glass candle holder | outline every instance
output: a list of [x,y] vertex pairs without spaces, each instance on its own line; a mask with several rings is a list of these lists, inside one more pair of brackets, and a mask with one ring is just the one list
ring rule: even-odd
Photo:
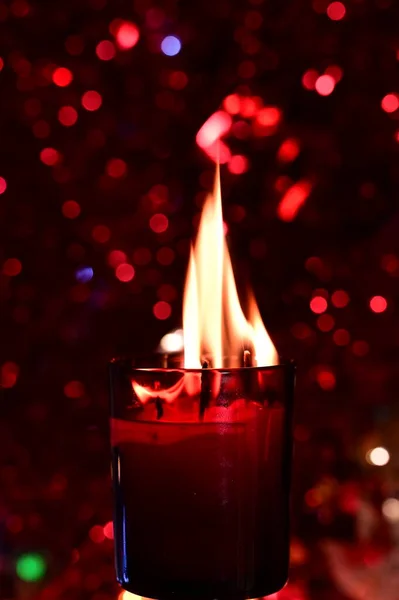
[[291,428],[295,367],[290,363],[269,367],[190,370],[186,369],[136,368],[130,359],[115,359],[111,364],[111,431],[114,498],[114,525],[117,579],[124,589],[147,598],[189,600],[193,598],[206,600],[255,598],[274,593],[283,587],[287,580],[289,557],[289,497],[292,443]]

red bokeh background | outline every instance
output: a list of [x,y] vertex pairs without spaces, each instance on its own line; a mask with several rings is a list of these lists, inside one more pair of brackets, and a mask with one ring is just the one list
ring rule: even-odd
[[[398,494],[398,324],[395,314],[398,292],[399,261],[397,204],[399,173],[398,5],[392,0],[267,0],[169,1],[137,0],[61,0],[57,2],[13,0],[0,3],[0,123],[0,196],[1,236],[0,259],[1,336],[0,509],[0,598],[53,598],[107,600],[116,597],[109,524],[111,516],[107,414],[106,363],[115,353],[151,353],[163,335],[180,325],[182,291],[188,250],[206,192],[212,187],[217,139],[221,141],[223,203],[230,247],[239,282],[251,281],[266,325],[280,353],[298,361],[291,584],[278,598],[330,600],[357,598],[397,598],[392,561],[397,552]],[[20,555],[35,552],[44,556],[48,570],[38,583],[22,582],[15,570]],[[367,451],[380,446],[387,447],[391,459],[385,467],[369,464]]]

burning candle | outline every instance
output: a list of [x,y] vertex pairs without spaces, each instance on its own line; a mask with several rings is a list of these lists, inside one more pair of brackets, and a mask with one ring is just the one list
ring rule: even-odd
[[240,305],[223,230],[219,176],[214,191],[206,201],[195,245],[191,251],[183,308],[184,358],[174,366],[136,368],[131,359],[115,359],[111,365],[111,434],[113,457],[112,464],[115,499],[115,533],[117,577],[124,589],[148,598],[167,599],[240,599],[264,596],[278,591],[287,581],[289,540],[288,512],[291,453],[291,419],[294,373],[292,364],[279,364],[275,348],[263,324],[254,299],[250,299],[248,321]]

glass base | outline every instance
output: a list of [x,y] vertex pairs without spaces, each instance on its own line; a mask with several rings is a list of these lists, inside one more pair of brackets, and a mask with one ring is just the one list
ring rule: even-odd
[[288,577],[286,576],[281,579],[270,580],[263,585],[244,592],[233,589],[229,586],[215,586],[204,585],[203,582],[168,583],[167,585],[157,584],[156,581],[150,584],[146,583],[142,585],[138,583],[136,578],[134,585],[130,585],[124,582],[120,581],[119,582],[123,589],[138,596],[155,600],[249,600],[257,598],[262,598],[276,593],[282,589],[287,583]]

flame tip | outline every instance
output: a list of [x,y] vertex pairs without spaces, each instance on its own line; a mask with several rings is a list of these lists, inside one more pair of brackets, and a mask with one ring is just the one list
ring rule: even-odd
[[253,356],[258,366],[278,364],[277,352],[263,324],[252,290],[248,290],[249,320],[245,317],[239,300],[231,261],[225,238],[222,210],[219,161],[216,162],[214,190],[208,195],[203,207],[196,240],[191,246],[189,264],[186,281],[183,312],[184,332],[184,367],[189,368],[201,368],[201,356],[212,356],[212,368],[225,368],[223,357],[227,355],[228,368],[239,367]]

